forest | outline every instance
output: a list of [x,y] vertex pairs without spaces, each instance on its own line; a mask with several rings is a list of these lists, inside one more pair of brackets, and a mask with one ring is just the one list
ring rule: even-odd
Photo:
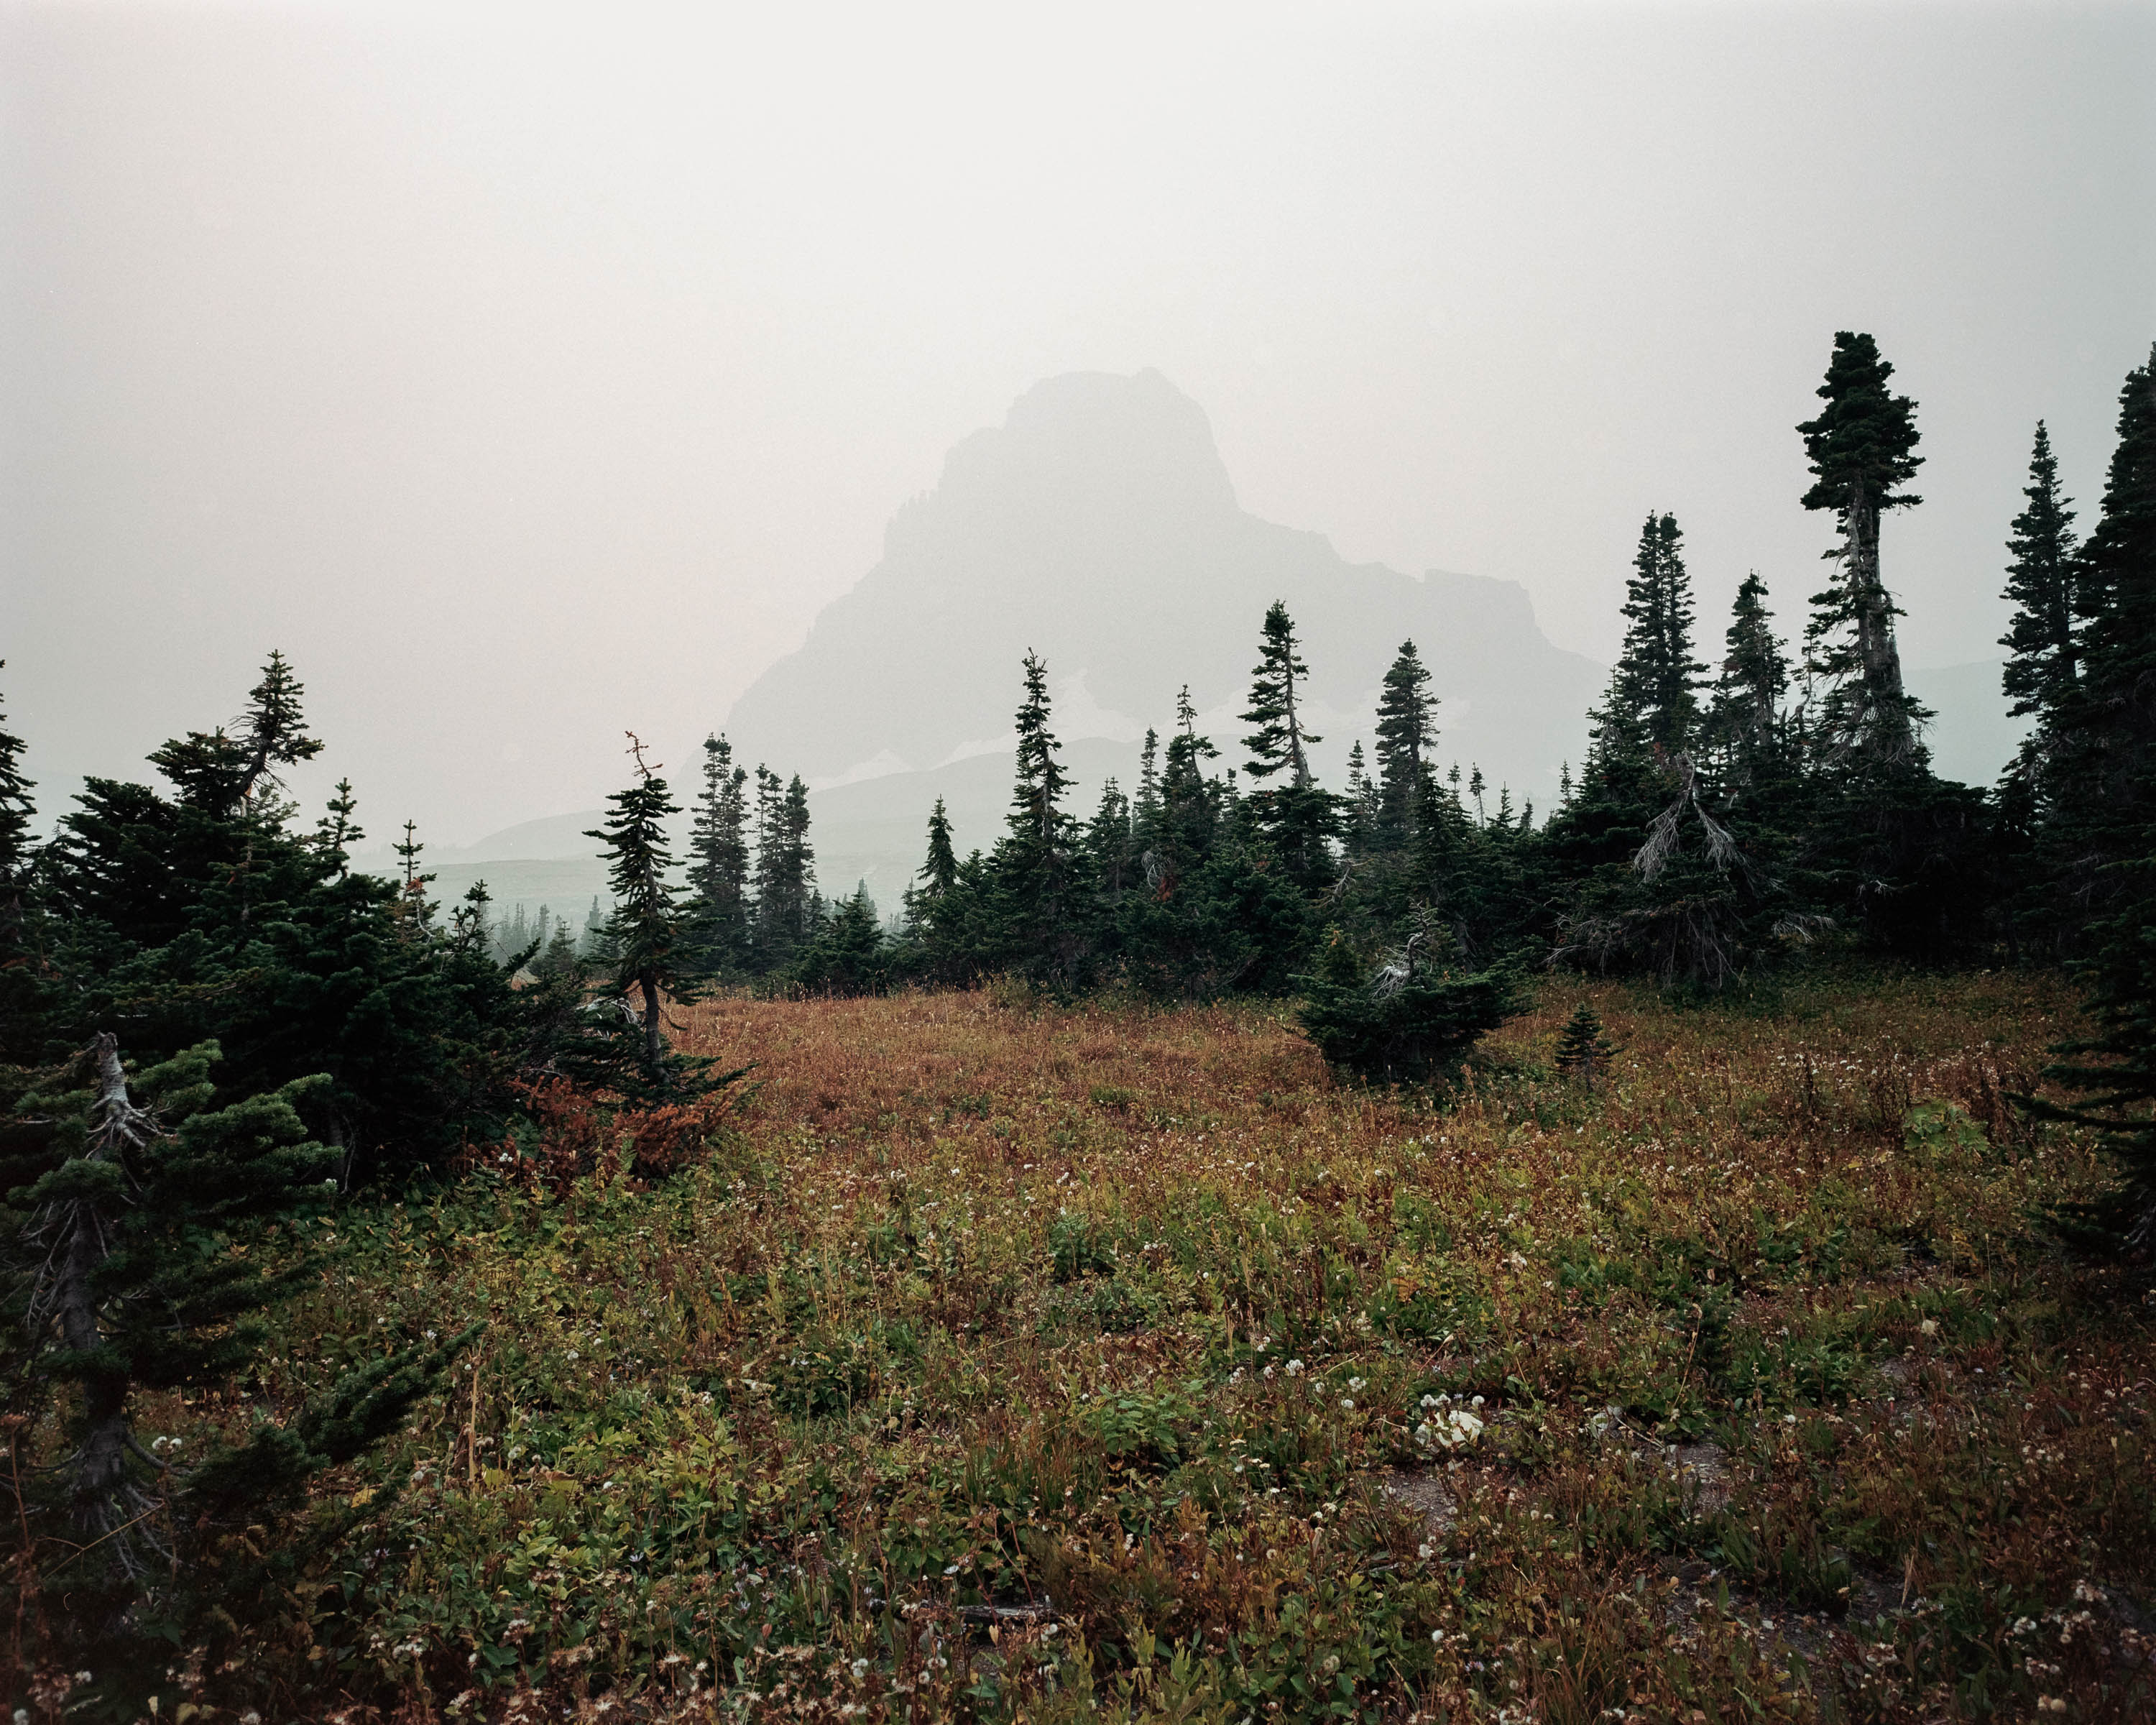
[[896,912],[818,887],[805,788],[708,738],[683,801],[640,740],[598,829],[613,901],[578,921],[495,917],[484,887],[442,904],[408,824],[396,880],[359,870],[357,792],[302,811],[284,776],[320,755],[296,667],[272,651],[238,721],[167,742],[152,784],[100,777],[42,824],[18,737],[0,730],[0,1224],[8,1466],[4,1702],[19,1719],[986,1717],[1681,1719],[2146,1716],[2156,1506],[2146,1441],[2156,1129],[2156,357],[2123,381],[2114,454],[2084,532],[2041,423],[2005,552],[2006,691],[2030,735],[1996,785],[1936,777],[1897,653],[1888,518],[1920,504],[1917,412],[1870,335],[1840,332],[1802,438],[1824,572],[1793,639],[1753,574],[1725,622],[1698,617],[1678,520],[1647,511],[1625,591],[1623,651],[1548,808],[1454,763],[1418,645],[1402,642],[1342,785],[1313,773],[1296,620],[1276,603],[1255,624],[1243,734],[1203,736],[1188,696],[1091,812],[1070,806],[1044,649],[1015,666],[1015,783],[1004,836],[961,857],[942,805],[925,813],[924,862]]

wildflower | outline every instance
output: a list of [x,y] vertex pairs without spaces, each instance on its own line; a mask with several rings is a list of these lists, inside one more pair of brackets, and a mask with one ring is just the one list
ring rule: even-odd
[[[1425,1540],[1419,1545],[1417,1553],[1419,1558],[1427,1559],[1434,1554],[1435,1548],[1434,1543]],[[1440,1635],[1434,1631],[1433,1640],[1441,1639]]]
[[1291,1377],[1300,1376],[1304,1371],[1304,1363],[1299,1358],[1291,1358],[1286,1364],[1285,1370],[1287,1376]]
[[1353,1398],[1342,1398],[1340,1404],[1343,1409],[1351,1411],[1354,1409],[1356,1404]]
[[1364,1378],[1358,1377],[1352,1377],[1349,1381],[1348,1387],[1351,1391],[1359,1391],[1363,1388],[1366,1382]]
[[1919,1328],[1920,1333],[1927,1337],[1935,1336],[1939,1329],[1936,1319],[1926,1318],[1920,1322]]

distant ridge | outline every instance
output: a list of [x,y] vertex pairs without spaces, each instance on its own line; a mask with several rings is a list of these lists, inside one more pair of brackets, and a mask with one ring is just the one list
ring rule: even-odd
[[1134,741],[1148,724],[1166,730],[1184,683],[1230,763],[1262,613],[1275,598],[1287,602],[1305,642],[1325,769],[1337,783],[1349,742],[1364,736],[1381,676],[1404,639],[1417,641],[1440,695],[1440,758],[1481,764],[1489,779],[1548,806],[1562,761],[1578,758],[1602,669],[1543,636],[1524,590],[1512,583],[1440,572],[1419,580],[1376,564],[1348,564],[1322,536],[1264,522],[1240,508],[1203,410],[1155,370],[1126,376],[1087,372],[1046,379],[1018,398],[1002,428],[974,433],[951,450],[937,490],[902,506],[887,528],[883,560],[818,619],[804,646],[767,670],[736,703],[726,725],[742,755],[802,772],[814,784],[927,768],[1001,747],[1017,700],[1019,658],[1031,648],[1049,662],[1060,736]]

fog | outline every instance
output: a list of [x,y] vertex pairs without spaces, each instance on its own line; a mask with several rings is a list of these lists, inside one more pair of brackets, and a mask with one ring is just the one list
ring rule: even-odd
[[443,843],[596,802],[622,779],[624,727],[685,770],[697,739],[880,557],[886,521],[939,476],[946,452],[1045,377],[1155,368],[1204,408],[1243,509],[1328,537],[1345,560],[1517,582],[1552,642],[1607,662],[1634,538],[1650,507],[1679,516],[1710,641],[1745,570],[1763,572],[1785,629],[1799,629],[1830,523],[1804,511],[1799,439],[1835,330],[1871,330],[1921,408],[1923,506],[1891,522],[1885,559],[1915,666],[1997,657],[2003,542],[2041,415],[2087,522],[2099,492],[2119,383],[2156,330],[2156,8],[1279,7],[651,10],[298,6],[11,6],[0,14],[5,341],[0,344],[0,689],[48,809],[85,773],[131,777],[161,737],[228,719],[270,646],[296,661],[327,753],[295,782],[308,796],[349,773],[377,837],[408,815]]

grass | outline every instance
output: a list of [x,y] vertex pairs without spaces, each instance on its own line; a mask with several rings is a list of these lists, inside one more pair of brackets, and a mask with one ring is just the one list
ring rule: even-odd
[[[2056,978],[1851,974],[1789,984],[1772,1000],[1686,1009],[1617,985],[1551,983],[1455,1093],[1434,1101],[1337,1085],[1277,1010],[1051,1005],[998,992],[793,1003],[726,999],[688,1009],[686,1045],[757,1071],[706,1158],[648,1189],[619,1175],[550,1187],[485,1171],[428,1202],[348,1209],[336,1276],[289,1311],[258,1382],[146,1409],[146,1430],[186,1444],[304,1396],[336,1366],[393,1337],[488,1322],[457,1381],[397,1447],[340,1477],[318,1511],[342,1529],[274,1621],[250,1625],[240,1665],[267,1717],[1406,1719],[1569,1722],[2151,1717],[2156,1495],[2148,1277],[2071,1259],[2041,1224],[2102,1178],[2082,1139],[2025,1124],[2008,1105],[2071,1015]],[[1585,998],[1622,1049],[1591,1094],[1548,1069],[1557,1032]],[[173,1694],[220,1692],[184,1667]]]

